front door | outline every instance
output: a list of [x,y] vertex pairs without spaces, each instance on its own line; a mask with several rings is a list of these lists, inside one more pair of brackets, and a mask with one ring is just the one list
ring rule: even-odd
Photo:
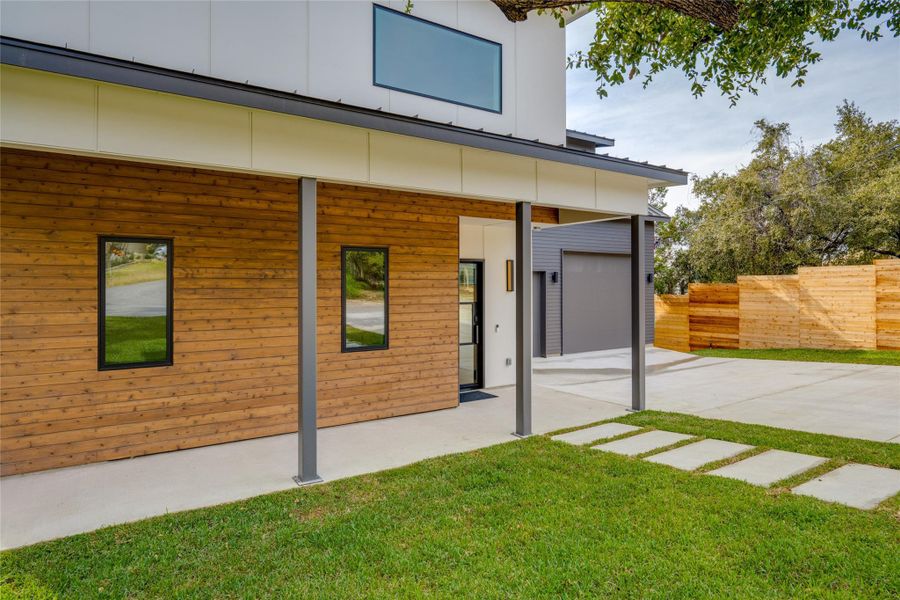
[[458,282],[459,302],[459,377],[460,389],[475,389],[483,387],[482,297],[482,263],[478,261],[460,261]]

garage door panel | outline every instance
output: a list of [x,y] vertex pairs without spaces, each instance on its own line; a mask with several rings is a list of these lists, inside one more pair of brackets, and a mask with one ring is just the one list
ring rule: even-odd
[[630,345],[630,255],[565,252],[563,256],[563,291],[562,295],[563,313],[563,353],[571,353],[625,347]]

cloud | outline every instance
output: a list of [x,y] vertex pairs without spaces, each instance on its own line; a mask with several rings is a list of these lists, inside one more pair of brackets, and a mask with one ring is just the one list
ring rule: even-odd
[[[732,171],[748,161],[756,141],[753,123],[759,119],[789,123],[795,140],[811,147],[832,137],[836,107],[845,99],[855,102],[875,120],[900,119],[900,38],[885,38],[877,42],[865,42],[852,32],[843,32],[835,42],[814,44],[824,57],[821,62],[810,67],[806,85],[792,88],[789,81],[772,76],[757,96],[744,95],[734,109],[714,88],[697,100],[692,97],[688,83],[680,72],[664,72],[645,90],[637,79],[609,90],[609,97],[601,100],[597,95],[594,74],[586,70],[572,70],[567,73],[567,127],[616,138],[616,145],[610,154],[681,168],[702,176],[715,171]],[[587,48],[593,36],[595,20],[589,15],[566,27],[568,52]],[[679,204],[697,205],[688,189],[671,189],[669,196],[670,210]]]

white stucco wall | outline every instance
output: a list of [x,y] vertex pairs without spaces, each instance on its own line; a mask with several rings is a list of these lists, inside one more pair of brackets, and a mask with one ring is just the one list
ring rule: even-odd
[[530,201],[547,206],[624,214],[645,213],[647,179],[524,157],[203,100],[3,65],[0,93],[0,141],[22,147],[203,167],[231,169],[284,176],[307,176],[329,181],[370,185],[513,202]]
[[[483,329],[484,351],[484,387],[493,387],[515,384],[515,352],[516,348],[515,315],[515,292],[506,292],[505,260],[515,258],[515,231],[513,223],[478,223],[474,220],[466,219],[460,225],[460,259],[479,259],[484,261],[484,320]],[[510,366],[506,364],[508,358],[511,362]]]
[[[3,0],[0,27],[3,35],[235,81],[408,115],[556,144],[565,142],[565,32],[550,15],[531,15],[524,23],[512,24],[487,0],[415,0],[412,15],[495,41],[503,45],[503,111],[498,114],[374,86],[372,67],[372,2],[360,0],[183,0],[89,0],[55,1]],[[404,11],[405,0],[379,0],[380,4]]]

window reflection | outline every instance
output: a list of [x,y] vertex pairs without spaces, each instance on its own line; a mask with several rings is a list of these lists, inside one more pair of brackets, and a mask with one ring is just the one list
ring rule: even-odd
[[353,248],[343,248],[342,256],[343,301],[342,344],[345,351],[387,348],[387,249]]
[[100,367],[145,366],[171,363],[171,311],[170,300],[171,270],[170,265],[171,241],[118,238],[105,238],[101,240],[102,260],[102,323],[100,357]]

